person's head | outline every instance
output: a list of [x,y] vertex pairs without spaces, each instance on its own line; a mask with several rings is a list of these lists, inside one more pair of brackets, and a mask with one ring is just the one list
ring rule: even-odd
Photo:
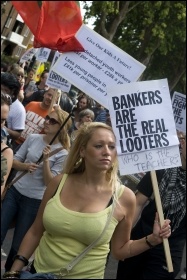
[[2,90],[6,93],[11,96],[13,102],[15,98],[16,100],[21,88],[21,84],[20,83],[15,75],[11,73],[5,72],[6,73],[1,73],[1,90]]
[[85,110],[80,111],[78,116],[79,118],[79,123],[82,124],[86,122],[93,122],[94,118],[94,112],[92,110],[88,109],[83,109]]
[[48,70],[44,70],[40,76],[40,80],[36,83],[39,85],[43,87],[47,86],[46,85],[46,83],[49,71]]
[[77,106],[78,110],[80,110],[80,111],[87,108],[91,108],[91,103],[90,99],[87,95],[83,94],[78,97],[78,101]]
[[186,170],[186,134],[182,132],[177,132],[180,144],[179,146],[181,158],[182,166],[183,169]]
[[73,173],[81,173],[86,172],[87,169],[93,170],[95,173],[104,172],[108,181],[115,182],[118,177],[118,165],[116,145],[116,139],[113,131],[111,127],[103,123],[95,122],[91,122],[93,123],[84,124],[78,131],[76,138],[71,147],[71,149],[67,158],[66,164],[64,168],[64,173],[72,174]]
[[16,64],[12,64],[10,67],[9,72],[13,74],[17,77],[19,82],[21,83],[23,78],[24,78],[24,69],[19,65],[15,63]]
[[[44,125],[44,132],[49,134],[53,134],[55,135],[62,125],[68,116],[69,114],[58,107],[59,108],[57,108],[46,116],[45,118]],[[68,131],[71,125],[70,123],[71,121],[70,119],[60,131],[58,135],[58,138],[63,147],[68,150],[70,149],[70,140],[69,136]]]
[[[57,94],[57,90],[52,88],[48,88],[50,89],[46,90],[43,96],[43,99],[42,104],[45,108],[49,108],[51,104],[54,94],[56,95]],[[57,100],[55,100],[55,104],[56,102]],[[57,95],[56,98],[57,99]]]
[[3,128],[7,119],[9,112],[10,106],[12,102],[11,97],[7,94],[2,91],[1,92],[1,128]]
[[35,69],[31,68],[29,68],[27,72],[27,77],[29,81],[30,81],[34,80],[35,74],[36,73]]
[[1,72],[7,72],[8,68],[8,64],[4,62],[1,62]]

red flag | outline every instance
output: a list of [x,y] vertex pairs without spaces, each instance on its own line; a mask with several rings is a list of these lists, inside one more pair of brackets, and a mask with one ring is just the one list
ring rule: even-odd
[[35,37],[34,40],[34,48],[44,47],[62,52],[77,51],[84,51],[84,49],[74,35],[82,25],[82,19],[79,5],[79,1],[12,1],[12,3],[20,15]]

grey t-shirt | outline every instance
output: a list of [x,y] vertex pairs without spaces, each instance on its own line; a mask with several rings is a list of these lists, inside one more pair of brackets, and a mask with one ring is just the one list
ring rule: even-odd
[[[43,198],[43,195],[46,188],[43,178],[43,161],[39,166],[36,171],[26,174],[15,183],[14,186],[21,194],[30,198],[41,199]],[[42,154],[43,149],[46,147],[47,143],[45,143],[43,139],[44,135],[40,134],[30,134],[24,142],[18,151],[14,156],[14,159],[23,162],[29,162],[36,163]],[[67,149],[63,149],[57,153],[49,158],[50,168],[53,175],[55,176],[61,173],[63,169],[63,164],[68,153]],[[58,148],[63,146],[59,143],[57,144],[51,145],[51,152]],[[17,171],[16,177],[20,175],[24,171]]]

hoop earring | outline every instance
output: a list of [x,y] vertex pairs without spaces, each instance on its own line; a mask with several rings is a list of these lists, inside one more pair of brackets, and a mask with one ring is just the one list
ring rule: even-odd
[[75,168],[77,168],[81,165],[83,160],[82,161],[82,157],[80,157],[80,158],[75,164]]

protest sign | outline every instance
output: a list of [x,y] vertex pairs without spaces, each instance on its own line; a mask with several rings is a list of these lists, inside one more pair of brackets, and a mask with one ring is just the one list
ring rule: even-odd
[[45,62],[47,61],[50,54],[51,50],[47,48],[39,48],[37,53],[36,54],[36,60],[40,61],[41,62]]
[[108,109],[107,94],[107,87],[113,85],[134,82],[141,76],[146,67],[129,55],[97,33],[85,25],[82,25],[75,36],[84,48],[86,52],[71,52],[62,54],[58,60],[52,68],[52,70],[67,80],[75,86]]
[[172,99],[172,105],[173,111],[176,127],[177,130],[179,131],[186,132],[186,97],[185,95],[178,92],[174,92]]
[[38,49],[34,48],[30,48],[27,50],[26,51],[22,56],[20,59],[20,63],[22,63],[26,61],[31,60],[33,56],[37,53]]
[[46,84],[50,87],[62,90],[64,92],[69,92],[70,88],[71,88],[71,84],[66,80],[52,70],[53,65],[54,65],[59,58],[61,54],[57,51],[56,51],[52,62],[51,65],[48,77],[47,76]]
[[119,85],[107,88],[109,109],[111,118],[112,125],[117,141],[117,149],[119,160],[119,165],[120,175],[132,174],[154,170],[180,166],[181,164],[180,156],[178,147],[179,143],[176,131],[170,96],[167,80],[163,79],[159,80],[141,82]]

